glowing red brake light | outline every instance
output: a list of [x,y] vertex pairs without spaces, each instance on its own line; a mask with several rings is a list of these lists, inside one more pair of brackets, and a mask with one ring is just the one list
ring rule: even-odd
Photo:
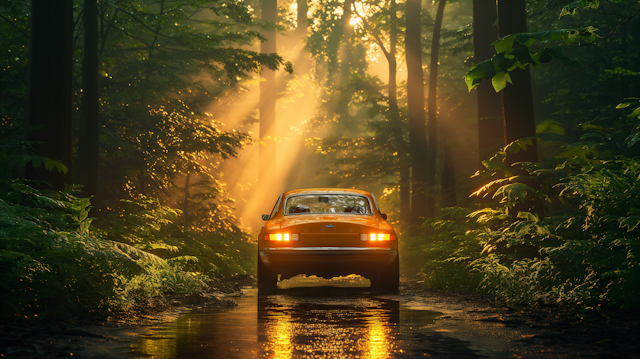
[[396,240],[396,238],[394,234],[384,233],[371,233],[369,234],[361,234],[360,236],[360,240],[363,241],[378,242],[385,241]]
[[279,233],[274,233],[270,234],[266,234],[264,238],[265,241],[274,241],[281,242],[298,241],[299,239],[299,234]]

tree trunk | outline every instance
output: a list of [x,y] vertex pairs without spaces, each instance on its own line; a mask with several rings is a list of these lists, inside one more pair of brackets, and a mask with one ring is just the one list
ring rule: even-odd
[[[97,0],[85,0],[83,20],[84,24],[84,38],[82,72],[82,121],[78,152],[79,165],[77,169],[79,173],[79,181],[84,187],[82,193],[83,197],[94,196],[93,203],[94,208],[97,207],[99,148],[99,109],[98,56],[98,23]],[[93,217],[97,213],[92,213]]]
[[[400,116],[397,98],[397,63],[396,59],[397,45],[396,9],[397,5],[395,0],[390,0],[390,30],[389,34],[390,40],[390,45],[387,57],[388,63],[388,70],[389,80],[388,84],[389,100],[389,112],[392,122],[396,124],[395,142],[400,149],[404,143],[402,127],[402,121]],[[400,196],[400,213],[399,218],[404,221],[408,220],[410,215],[410,188],[408,184],[409,177],[409,168],[406,162],[399,158],[399,164],[398,171]]]
[[350,24],[350,20],[352,13],[351,5],[353,4],[353,0],[345,0],[343,6],[343,14],[341,20],[331,34],[328,40],[327,48],[330,55],[329,61],[327,65],[327,87],[336,87],[349,80],[347,76],[350,76],[348,63],[345,62],[346,58],[351,51],[348,45],[348,41],[352,31]]
[[[278,189],[277,176],[278,166],[277,168],[276,137],[276,80],[275,71],[264,68],[262,72],[262,76],[264,80],[260,84],[260,126],[259,135],[260,139],[259,152],[259,186],[262,197],[266,200],[277,196]],[[277,19],[277,0],[264,0],[262,7],[262,20],[269,21],[275,22]],[[269,31],[262,34],[268,40],[261,43],[261,52],[266,53],[276,53],[276,33],[273,31]]]
[[37,155],[59,160],[69,169],[66,174],[46,170],[43,165],[36,169],[31,166],[27,167],[25,175],[28,179],[47,181],[56,189],[62,190],[72,182],[72,45],[73,15],[72,10],[73,0],[31,0],[31,33],[29,51],[29,60],[27,124],[33,130],[30,137]]
[[425,123],[424,96],[424,77],[422,67],[421,38],[421,25],[420,21],[421,5],[421,0],[406,0],[406,24],[405,45],[407,69],[407,95],[410,144],[410,158],[412,170],[411,214],[410,223],[419,223],[419,217],[426,216],[426,193],[425,189],[426,181],[426,167],[424,163],[427,159],[426,127]]
[[[505,143],[508,144],[516,140],[535,135],[536,131],[532,95],[530,71],[526,69],[516,69],[509,73],[513,84],[509,84],[502,92]],[[501,37],[511,34],[527,31],[526,16],[526,5],[525,0],[498,0],[498,13],[499,33]],[[537,145],[535,139],[533,145],[528,147],[526,151],[508,154],[507,161],[510,165],[516,162],[534,162],[538,160]]]
[[343,32],[340,41],[337,59],[339,60],[340,76],[338,86],[347,83],[350,79],[352,72],[351,64],[353,63],[354,53],[352,46],[351,38],[353,33],[353,27],[350,23],[351,18],[353,13],[352,8],[353,0],[345,0],[344,5],[344,12],[342,18],[342,28]]
[[[488,160],[499,148],[505,146],[501,94],[496,93],[489,81],[482,81],[476,89],[478,106],[478,141],[479,168],[483,169],[482,161]],[[473,0],[473,9],[474,60],[476,64],[492,58],[495,53],[495,49],[491,44],[499,38],[498,29],[495,25],[497,20],[496,0]]]
[[189,225],[189,208],[188,206],[190,198],[190,194],[189,190],[190,184],[190,173],[187,173],[185,180],[184,191],[183,215],[185,227]]
[[453,151],[449,142],[451,130],[446,130],[444,133],[444,154],[442,178],[442,208],[457,206],[457,193],[456,186],[455,167],[453,159]]
[[427,216],[432,218],[435,214],[435,184],[436,166],[438,142],[438,124],[437,101],[437,88],[438,66],[441,26],[442,27],[443,16],[446,0],[439,0],[434,26],[431,50],[428,101],[428,115],[429,119],[428,124],[429,138],[427,164],[427,174],[426,189],[427,193],[426,208]]
[[307,36],[308,30],[307,32],[308,21],[307,17],[308,9],[308,5],[307,0],[297,0],[297,25],[296,32],[299,38],[303,39]]

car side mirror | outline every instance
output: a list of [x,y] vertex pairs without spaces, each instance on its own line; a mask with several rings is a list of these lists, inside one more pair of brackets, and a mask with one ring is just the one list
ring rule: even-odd
[[262,214],[262,216],[261,214],[262,220],[266,221],[270,219],[270,215],[266,214]]
[[381,212],[381,217],[385,220],[387,220],[387,214],[382,214]]

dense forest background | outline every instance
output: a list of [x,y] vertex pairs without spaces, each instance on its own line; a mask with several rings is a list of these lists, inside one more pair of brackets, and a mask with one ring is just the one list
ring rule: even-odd
[[374,192],[401,235],[404,269],[422,272],[429,287],[481,291],[510,304],[568,303],[588,312],[612,308],[638,308],[640,208],[638,198],[640,119],[640,26],[638,1],[559,0],[549,1],[482,0],[396,1],[342,0],[294,1],[92,1],[0,0],[0,119],[0,314],[7,318],[69,317],[90,311],[120,311],[163,304],[165,292],[193,293],[215,277],[254,272],[255,234],[261,213],[269,213],[280,191],[308,187],[353,187]]

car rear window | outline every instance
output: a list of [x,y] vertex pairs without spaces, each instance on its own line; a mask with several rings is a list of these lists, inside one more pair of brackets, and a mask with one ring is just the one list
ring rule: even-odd
[[284,210],[284,215],[290,215],[310,213],[330,213],[353,214],[372,214],[369,199],[366,197],[358,195],[332,194],[315,194],[311,195],[300,195],[287,198]]

